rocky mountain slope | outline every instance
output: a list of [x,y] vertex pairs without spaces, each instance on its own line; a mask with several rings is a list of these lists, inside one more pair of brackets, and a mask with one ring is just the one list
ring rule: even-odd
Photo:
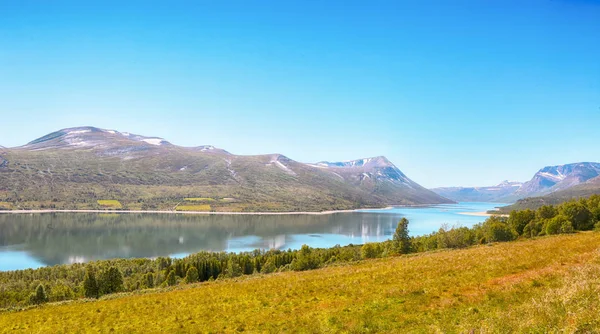
[[574,198],[584,198],[596,194],[600,194],[600,176],[588,180],[583,183],[539,197],[529,197],[520,199],[513,205],[502,208],[502,211],[509,212],[512,210],[518,210],[527,208],[534,209],[541,207],[541,206],[551,204],[555,205]]
[[414,183],[384,157],[357,160],[353,162],[307,164],[298,162],[279,154],[240,156],[212,146],[182,147],[170,143],[164,139],[90,127],[79,127],[56,131],[20,147],[0,149],[0,202],[15,209],[32,208],[93,209],[99,206],[98,200],[119,200],[124,209],[152,209],[169,210],[183,207],[191,209],[219,211],[313,211],[394,205],[430,204],[452,202]]
[[600,163],[590,162],[581,162],[569,164],[544,167],[537,172],[530,181],[526,182],[517,190],[513,194],[501,199],[508,202],[529,197],[537,197],[559,192],[584,183],[600,175]]

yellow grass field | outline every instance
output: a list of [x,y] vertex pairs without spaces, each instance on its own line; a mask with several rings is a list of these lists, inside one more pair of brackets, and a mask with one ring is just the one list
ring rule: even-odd
[[108,299],[90,302],[75,302],[59,305],[47,305],[25,311],[0,314],[0,332],[54,333],[75,332],[214,333],[245,331],[249,332],[350,333],[375,332],[453,333],[566,332],[600,332],[600,232],[586,232],[456,250],[441,251],[389,258],[369,260],[311,271],[271,274],[183,286],[170,291],[158,290],[130,295],[112,296]]
[[122,209],[122,204],[117,200],[98,200],[97,203],[104,208],[115,209]]
[[212,198],[202,197],[198,197],[196,198],[184,198],[185,201],[196,202],[213,202],[216,200]]
[[177,211],[209,211],[211,210],[211,206],[208,204],[200,204],[196,205],[179,205],[174,209]]

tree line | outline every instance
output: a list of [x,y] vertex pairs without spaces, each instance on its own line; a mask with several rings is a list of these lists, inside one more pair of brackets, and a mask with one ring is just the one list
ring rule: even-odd
[[508,217],[495,215],[472,227],[446,226],[431,234],[414,237],[409,236],[409,220],[401,219],[391,240],[383,242],[360,245],[337,246],[330,248],[314,248],[304,245],[298,250],[257,250],[241,253],[211,252],[201,252],[179,259],[164,257],[153,259],[122,259],[97,261],[86,264],[74,264],[4,272],[0,272],[0,309],[82,298],[96,298],[115,293],[188,284],[255,274],[268,274],[276,272],[310,270],[337,263],[449,248],[461,248],[475,245],[548,235],[596,229],[600,229],[600,196],[595,195],[586,199],[572,200],[557,206],[547,205],[535,210],[512,211]]

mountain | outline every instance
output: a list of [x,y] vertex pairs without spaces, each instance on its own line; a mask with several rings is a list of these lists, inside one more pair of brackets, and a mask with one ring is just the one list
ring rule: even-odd
[[596,194],[600,194],[600,176],[588,180],[583,183],[539,197],[528,197],[519,200],[514,204],[500,209],[504,212],[509,212],[512,210],[520,210],[528,208],[532,209],[536,209],[544,205],[552,204],[553,205],[559,204],[574,198],[584,198]]
[[356,160],[352,162],[307,164],[295,161],[281,154],[245,156],[235,155],[213,146],[183,147],[171,144],[165,139],[91,127],[79,127],[59,130],[32,141],[24,146],[0,150],[0,201],[17,208],[99,209],[99,200],[118,200],[124,209],[139,210],[159,209],[164,210],[180,209],[224,211],[315,211],[396,205],[409,205],[444,203],[452,202],[424,188],[409,179],[395,166],[384,157]]
[[530,181],[526,182],[516,191],[512,194],[502,199],[508,202],[529,197],[538,197],[564,190],[584,183],[600,175],[600,163],[588,162],[575,163],[555,166],[548,166],[541,169],[536,173]]
[[451,201],[424,188],[410,179],[404,174],[392,163],[386,158],[382,156],[342,162],[330,162],[324,161],[309,165],[320,169],[333,172],[348,183],[381,197],[388,199],[392,203],[408,204],[417,203],[450,203]]
[[443,197],[459,202],[497,202],[499,199],[507,197],[517,191],[523,184],[519,182],[504,181],[496,186],[472,187],[442,187],[430,189],[434,192]]

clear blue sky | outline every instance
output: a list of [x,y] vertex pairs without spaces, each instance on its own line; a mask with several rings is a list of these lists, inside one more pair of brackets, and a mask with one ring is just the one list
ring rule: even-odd
[[425,186],[490,185],[506,179],[527,180],[542,166],[581,161],[600,161],[600,0],[482,1],[312,1],[50,1],[0,0],[0,145],[15,147],[59,128],[87,125],[162,137],[177,145],[191,146],[212,144],[238,154],[282,153],[298,161],[343,160],[380,155],[386,156],[410,177]]

